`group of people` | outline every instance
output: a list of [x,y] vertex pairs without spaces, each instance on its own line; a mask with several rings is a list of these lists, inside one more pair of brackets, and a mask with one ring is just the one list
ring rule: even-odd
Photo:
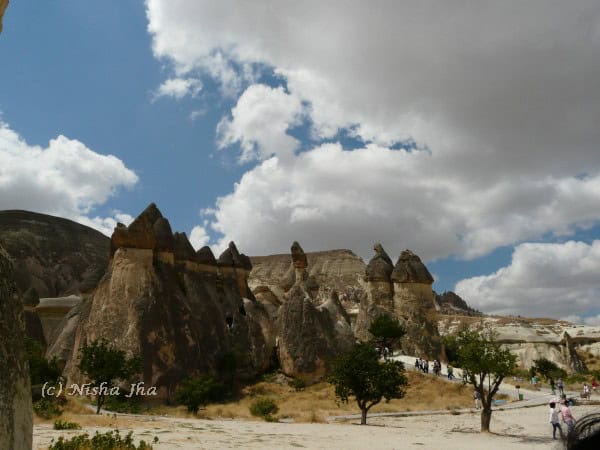
[[556,439],[556,432],[558,429],[561,439],[563,436],[560,419],[562,418],[562,422],[567,426],[567,432],[572,433],[575,423],[575,419],[568,404],[564,395],[562,395],[559,403],[552,401],[549,404],[549,421],[552,426],[553,439]]
[[[416,370],[419,370],[424,373],[429,373],[430,368],[429,361],[421,358],[416,358],[414,366]],[[442,367],[440,361],[436,359],[432,364],[432,371],[436,376],[440,376]]]

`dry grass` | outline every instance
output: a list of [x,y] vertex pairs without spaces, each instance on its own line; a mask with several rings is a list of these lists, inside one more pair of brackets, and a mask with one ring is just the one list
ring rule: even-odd
[[[333,386],[323,382],[310,386],[299,392],[288,386],[272,382],[259,382],[244,389],[242,398],[238,401],[220,404],[213,404],[200,411],[197,417],[204,418],[228,418],[258,420],[249,413],[249,406],[257,398],[265,396],[273,398],[279,407],[278,418],[292,418],[296,422],[324,422],[327,416],[359,413],[356,403],[352,400],[347,404],[336,402]],[[428,376],[414,372],[408,372],[409,385],[404,398],[381,403],[373,407],[369,412],[385,412],[458,409],[472,406],[472,388],[456,383],[449,383],[430,375]],[[181,407],[176,408],[163,406],[153,409],[153,413],[179,417],[193,417]]]

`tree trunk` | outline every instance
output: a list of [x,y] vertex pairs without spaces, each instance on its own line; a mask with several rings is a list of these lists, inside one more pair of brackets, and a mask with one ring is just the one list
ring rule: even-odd
[[489,432],[490,430],[490,425],[492,413],[491,409],[484,407],[481,414],[481,432]]
[[96,414],[100,414],[101,408],[104,401],[104,396],[99,395],[97,398],[97,407]]
[[366,425],[367,423],[367,414],[368,410],[366,408],[362,408],[364,409],[361,409],[361,425]]

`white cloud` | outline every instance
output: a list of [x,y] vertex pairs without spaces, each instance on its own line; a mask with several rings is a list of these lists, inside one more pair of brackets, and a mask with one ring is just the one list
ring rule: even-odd
[[129,220],[130,216],[117,212],[110,218],[88,217],[95,207],[103,204],[122,187],[131,187],[137,183],[138,179],[137,175],[125,166],[121,160],[112,155],[103,155],[93,151],[80,142],[61,135],[51,140],[46,148],[28,144],[5,123],[0,122],[0,209],[22,209],[52,214],[78,221],[93,227],[109,235],[117,220]]
[[247,88],[238,100],[237,104],[232,110],[232,117],[223,119],[218,126],[219,146],[223,148],[239,141],[242,150],[241,161],[245,162],[255,159],[266,159],[274,154],[289,155],[298,147],[298,141],[286,133],[289,128],[300,123],[302,112],[302,105],[298,98],[288,94],[281,87],[275,88],[260,84],[256,84]]
[[270,158],[244,174],[232,193],[217,200],[215,208],[206,212],[213,217],[212,228],[224,235],[223,242],[234,240],[249,254],[263,254],[283,251],[295,239],[308,249],[351,248],[367,258],[371,256],[373,241],[381,241],[391,254],[410,247],[427,260],[444,257],[454,253],[474,257],[482,255],[499,246],[525,240],[555,230],[566,233],[574,229],[574,224],[584,225],[600,219],[600,174],[585,179],[563,178],[522,179],[517,176],[509,176],[501,183],[486,186],[478,180],[467,179],[457,180],[447,178],[444,163],[428,152],[418,151],[391,150],[373,145],[353,151],[344,151],[339,144],[326,144],[288,159]]
[[[475,258],[501,246],[538,238],[547,233],[567,234],[600,221],[600,130],[595,119],[600,116],[600,68],[596,62],[600,44],[600,9],[596,1],[556,2],[550,9],[544,1],[516,2],[482,2],[460,5],[436,2],[345,2],[342,15],[338,4],[330,2],[282,2],[261,6],[246,2],[227,2],[146,0],[154,56],[171,62],[180,76],[207,74],[221,82],[230,96],[242,91],[254,66],[273,71],[287,86],[273,98],[250,97],[256,85],[243,92],[231,116],[220,127],[223,146],[239,141],[244,159],[267,159],[241,177],[233,192],[217,201],[212,227],[240,244],[247,253],[266,253],[285,250],[294,238],[311,248],[350,247],[369,257],[371,241],[382,240],[393,252],[409,246],[427,259],[443,257],[453,253]],[[348,152],[329,145],[286,158],[296,145],[288,130],[303,118],[311,125],[314,137],[333,138],[341,128],[375,146]],[[304,104],[301,117],[284,107],[280,119],[270,122],[264,118],[281,106],[283,100]],[[386,145],[412,139],[423,152],[388,151]]]
[[600,240],[596,240],[589,244],[573,241],[558,244],[542,243],[528,243],[517,246],[512,256],[511,264],[489,275],[470,278],[458,282],[454,290],[472,306],[485,312],[499,314],[518,314],[527,316],[563,318],[580,323],[597,324],[600,315],[597,315],[600,296],[600,285],[598,281],[600,270]]
[[188,95],[195,97],[202,90],[202,84],[200,80],[195,78],[172,78],[166,80],[159,86],[154,95],[155,99],[165,96],[174,98],[178,100]]
[[195,226],[191,231],[189,240],[193,247],[197,250],[205,246],[209,242],[210,238],[205,228],[201,226]]

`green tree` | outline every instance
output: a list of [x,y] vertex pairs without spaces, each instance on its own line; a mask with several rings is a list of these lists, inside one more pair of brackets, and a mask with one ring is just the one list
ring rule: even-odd
[[532,371],[533,370],[538,373],[542,376],[547,380],[552,380],[567,376],[566,371],[557,366],[555,363],[545,358],[541,358],[533,361]]
[[379,345],[382,350],[385,347],[392,348],[406,333],[405,328],[400,324],[399,320],[387,314],[382,314],[375,318],[369,327],[369,331],[374,337],[375,342]]
[[98,389],[97,400],[97,409],[96,413],[99,414],[106,397],[106,393],[113,387],[118,380],[127,380],[132,376],[140,372],[142,364],[140,357],[127,358],[125,352],[110,346],[106,340],[97,340],[86,345],[80,349],[80,354],[81,358],[78,367],[80,371],[90,379],[91,386]]
[[463,369],[468,371],[468,380],[480,394],[482,404],[481,427],[481,432],[489,432],[492,410],[493,398],[497,392],[503,379],[514,371],[516,358],[508,349],[504,349],[496,340],[496,334],[489,328],[480,332],[465,330],[460,332],[457,338],[457,358],[459,366]]
[[217,382],[213,376],[204,374],[198,377],[187,378],[182,383],[177,392],[176,397],[177,402],[186,406],[188,411],[197,414],[200,407],[214,401],[219,401],[223,399],[226,389],[221,383]]
[[347,404],[350,396],[354,396],[361,411],[361,425],[366,425],[368,411],[383,399],[388,401],[394,398],[402,398],[405,394],[404,388],[408,383],[404,371],[403,363],[396,361],[390,361],[380,362],[377,352],[373,348],[371,344],[365,343],[354,344],[351,350],[337,357],[332,363],[328,378],[328,382],[334,385],[336,397]]
[[26,336],[25,341],[25,345],[29,363],[31,383],[32,387],[41,385],[47,382],[52,383],[57,383],[61,375],[61,371],[55,358],[48,360],[44,357],[44,352],[41,344],[37,341]]

